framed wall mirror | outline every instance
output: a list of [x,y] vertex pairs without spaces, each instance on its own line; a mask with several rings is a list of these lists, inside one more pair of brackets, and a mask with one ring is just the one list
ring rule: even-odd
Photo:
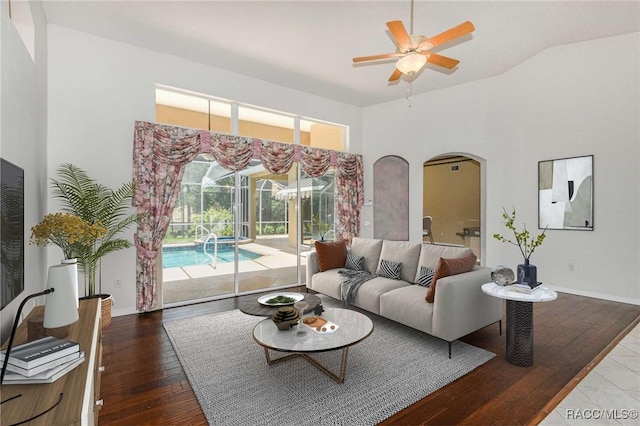
[[593,207],[593,155],[586,156],[540,161],[538,165],[539,185],[539,203],[538,228],[573,230],[594,230]]

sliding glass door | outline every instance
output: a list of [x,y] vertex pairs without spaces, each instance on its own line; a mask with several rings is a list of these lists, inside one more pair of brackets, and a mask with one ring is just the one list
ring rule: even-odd
[[291,184],[295,184],[295,166],[286,174],[270,174],[262,167],[238,173],[236,192],[240,201],[237,207],[238,217],[237,239],[238,243],[238,292],[243,293],[294,285],[298,283],[297,224],[297,220],[295,199],[287,196],[287,189]]
[[178,200],[164,241],[162,253],[163,303],[168,305],[218,297],[234,294],[235,227],[234,222],[235,185],[234,174],[221,167],[215,162],[201,155],[187,166],[181,186],[180,196]]
[[[189,164],[184,176],[180,194],[163,247],[163,297],[165,305],[189,302],[294,285],[299,282],[297,198],[297,169],[295,164],[287,174],[277,175],[268,173],[257,159],[249,168],[237,173],[231,172],[200,155],[197,160]],[[312,223],[308,214],[307,227]]]

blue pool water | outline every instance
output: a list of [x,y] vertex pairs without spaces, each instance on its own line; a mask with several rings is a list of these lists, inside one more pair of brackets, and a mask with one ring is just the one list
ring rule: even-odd
[[[203,265],[210,264],[210,258],[204,253],[195,249],[195,246],[187,249],[181,248],[177,249],[169,248],[163,248],[162,260],[163,262],[163,268],[169,268],[196,265]],[[228,262],[233,262],[235,257],[233,247],[229,247],[219,246],[217,259],[219,263]],[[238,256],[238,261],[247,260],[252,260],[263,256],[245,249],[239,249]]]

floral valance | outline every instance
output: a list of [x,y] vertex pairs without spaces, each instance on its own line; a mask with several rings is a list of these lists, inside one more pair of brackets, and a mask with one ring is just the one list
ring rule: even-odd
[[136,192],[133,203],[141,217],[135,237],[137,252],[137,309],[141,311],[151,311],[157,303],[156,286],[156,256],[162,245],[179,192],[185,165],[202,153],[210,153],[221,166],[231,171],[239,171],[248,167],[251,159],[260,159],[263,166],[271,173],[283,174],[289,171],[294,162],[298,163],[302,171],[313,178],[324,175],[331,166],[335,168],[336,238],[349,239],[360,232],[360,210],[364,201],[362,156],[358,155],[311,147],[236,136],[213,132],[139,121],[135,123],[133,163]]

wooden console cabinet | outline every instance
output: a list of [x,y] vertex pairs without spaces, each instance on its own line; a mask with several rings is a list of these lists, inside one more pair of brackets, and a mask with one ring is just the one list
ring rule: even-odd
[[[49,412],[28,423],[30,425],[94,425],[98,423],[99,410],[102,404],[100,397],[100,375],[103,370],[101,357],[102,351],[102,339],[100,298],[80,300],[79,320],[71,325],[67,340],[78,342],[81,350],[85,352],[85,361],[73,370],[53,383],[47,384],[13,385],[1,385],[0,390],[1,400],[5,401],[18,394],[22,396],[4,403],[0,408],[0,425],[8,425],[19,423],[44,411],[55,405],[62,393],[63,395],[61,402]],[[27,327],[28,319],[34,316],[43,314],[44,306],[36,306],[18,328],[13,346],[27,342]]]

